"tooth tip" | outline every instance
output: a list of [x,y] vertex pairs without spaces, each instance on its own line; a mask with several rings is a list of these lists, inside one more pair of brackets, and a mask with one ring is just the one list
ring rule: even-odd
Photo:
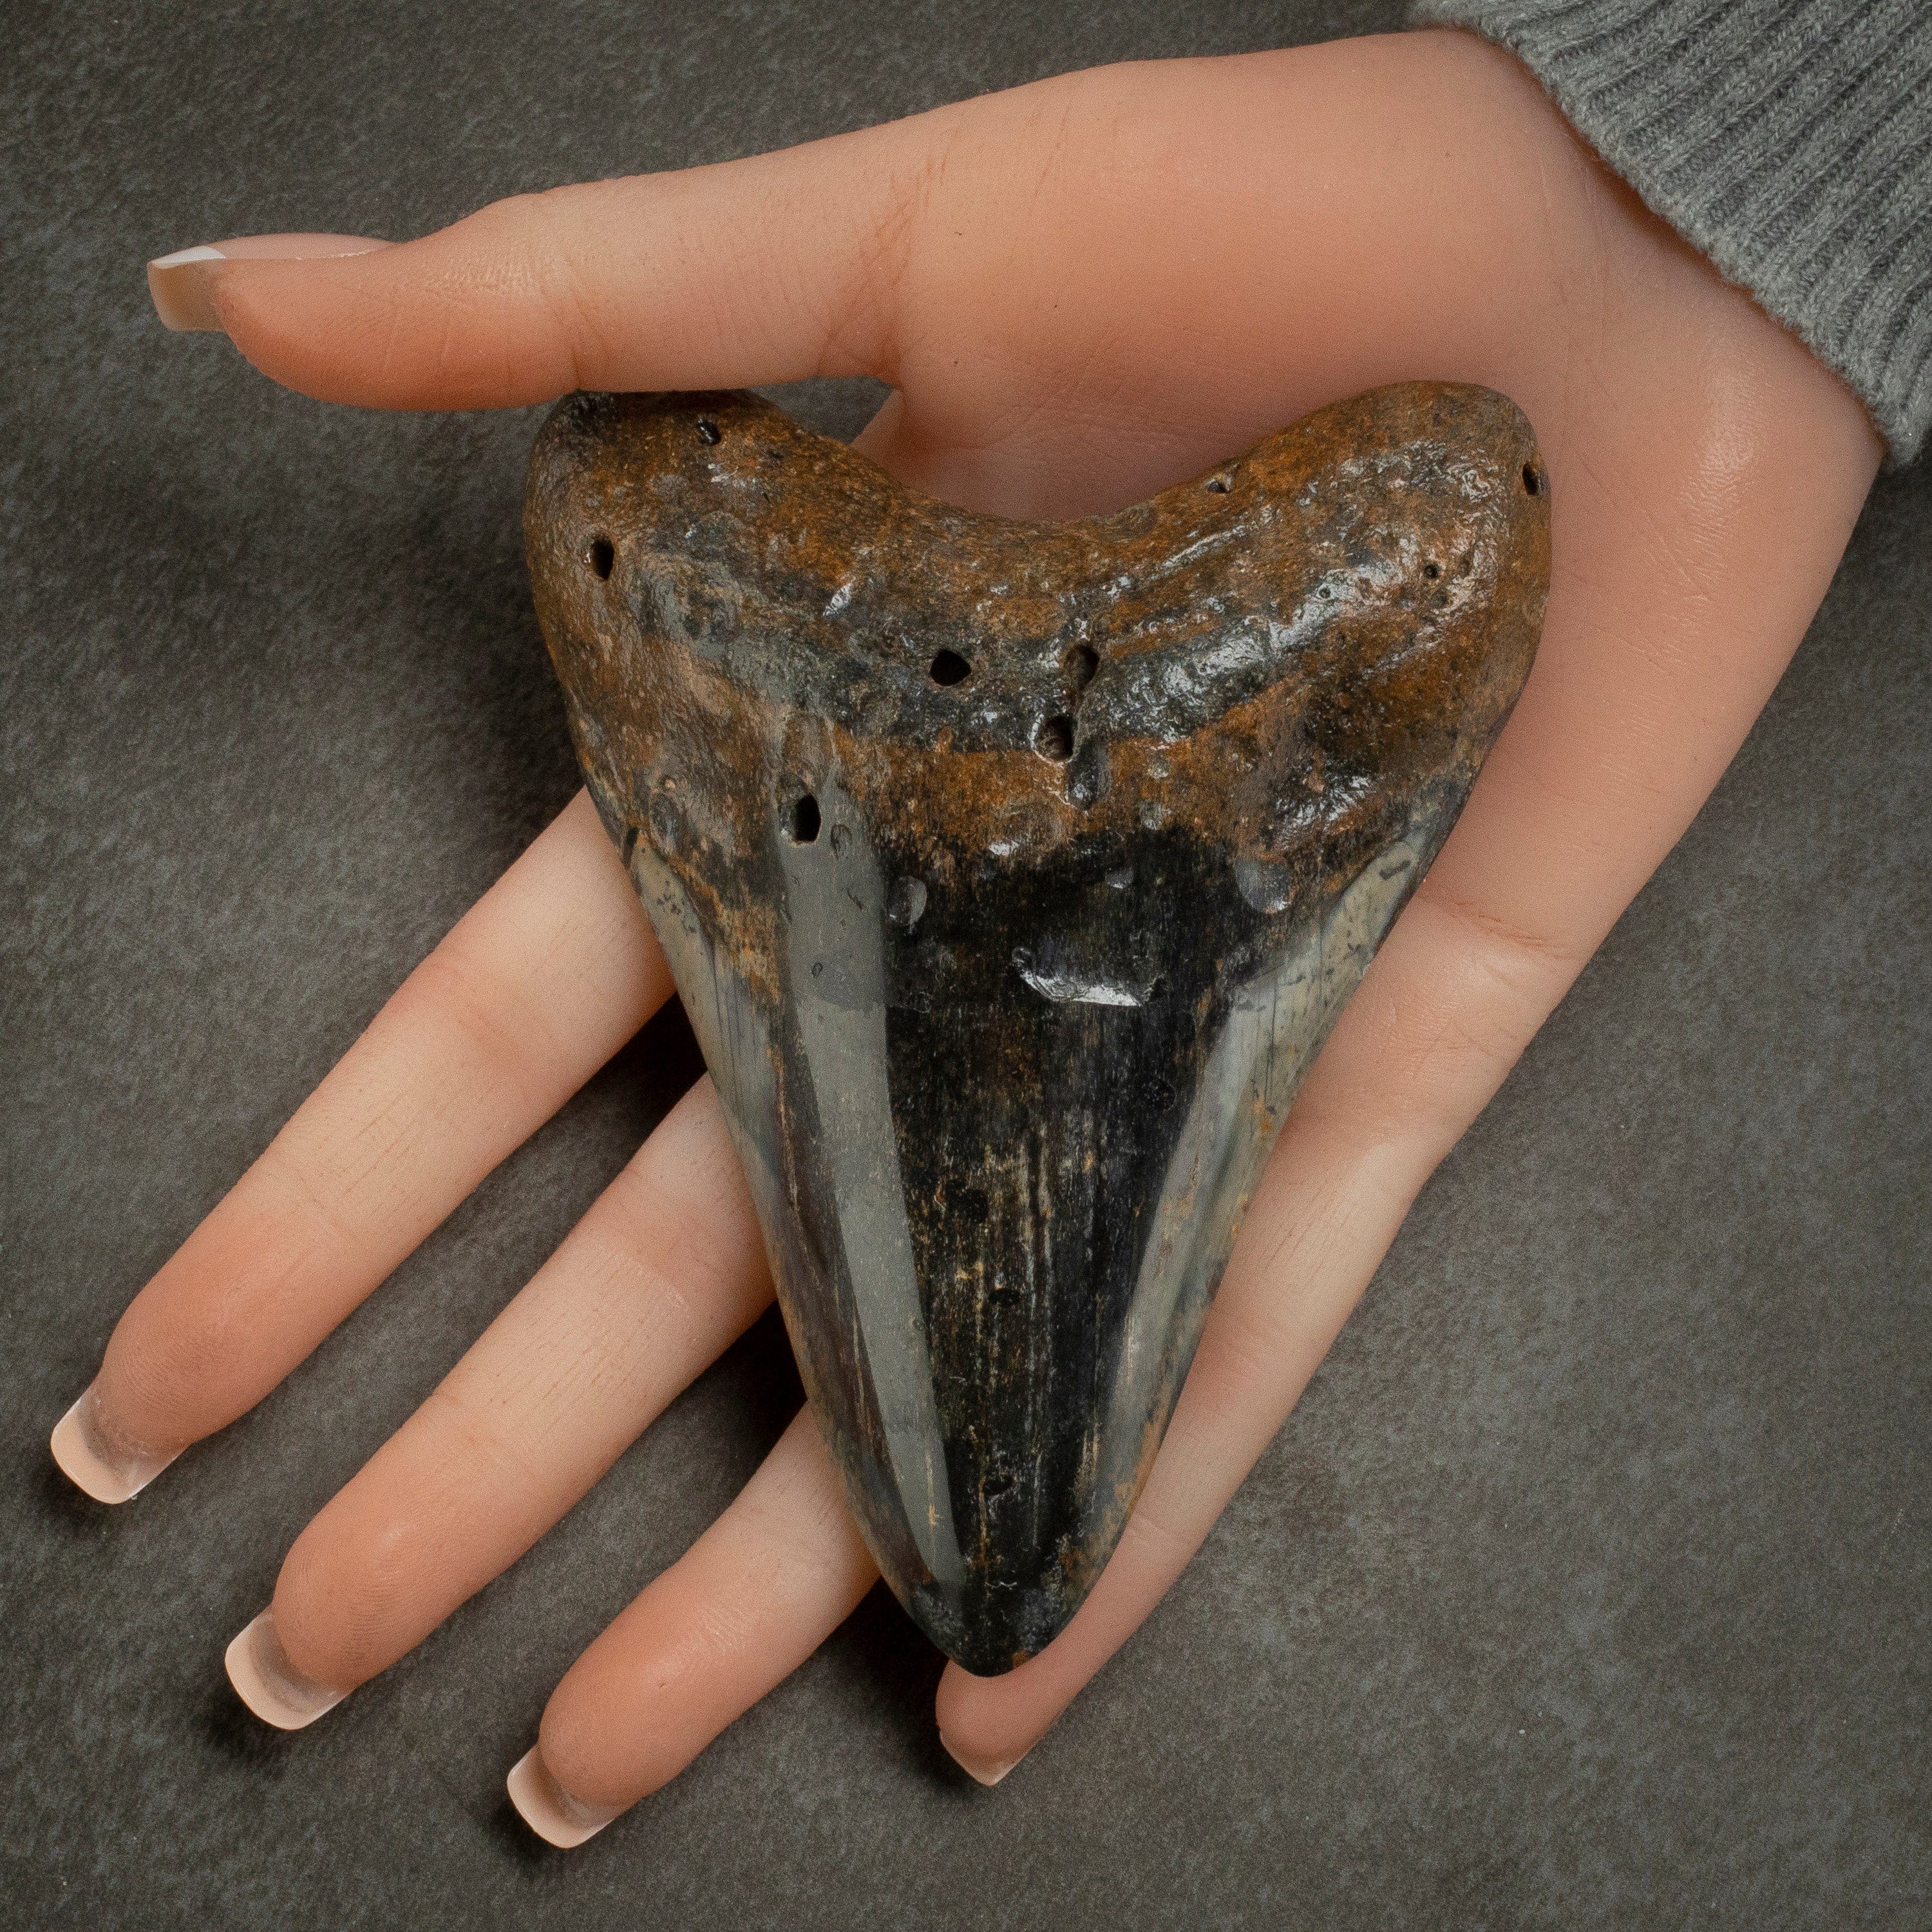
[[92,1384],[55,1426],[49,1442],[53,1461],[70,1481],[94,1500],[110,1506],[122,1504],[136,1495],[172,1460],[116,1453],[103,1438],[94,1419],[94,1388]]
[[620,1808],[592,1807],[573,1798],[560,1786],[542,1760],[539,1747],[534,1747],[508,1772],[506,1786],[512,1803],[524,1821],[536,1835],[559,1849],[573,1849],[589,1840],[620,1814]]
[[272,1610],[265,1610],[231,1641],[224,1656],[226,1672],[236,1694],[255,1716],[275,1728],[292,1731],[305,1727],[340,1702],[346,1694],[305,1677],[290,1661],[275,1630]]

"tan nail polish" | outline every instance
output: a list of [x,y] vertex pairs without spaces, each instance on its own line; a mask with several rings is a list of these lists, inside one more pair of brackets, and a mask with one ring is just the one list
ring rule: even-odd
[[590,1805],[574,1798],[559,1784],[542,1759],[540,1748],[533,1748],[509,1772],[506,1783],[512,1802],[527,1825],[538,1836],[558,1848],[569,1849],[581,1845],[618,1816],[623,1808]]
[[165,326],[175,332],[220,332],[223,327],[212,300],[215,278],[223,265],[235,261],[332,259],[372,252],[393,244],[370,238],[316,234],[290,234],[246,237],[188,248],[151,260],[147,265],[148,286],[157,314]]
[[225,1654],[226,1670],[237,1694],[254,1714],[272,1726],[289,1731],[304,1728],[342,1701],[347,1693],[311,1679],[297,1670],[288,1658],[276,1633],[272,1610],[265,1610],[230,1642]]
[[941,1730],[939,1741],[952,1759],[976,1781],[989,1788],[998,1785],[1024,1756],[1024,1752],[1020,1757],[1003,1760],[975,1757],[960,1750]]
[[138,1493],[176,1458],[179,1450],[149,1451],[122,1441],[105,1426],[99,1414],[95,1384],[91,1384],[52,1431],[50,1447],[56,1465],[76,1486],[96,1501],[113,1505],[124,1502]]

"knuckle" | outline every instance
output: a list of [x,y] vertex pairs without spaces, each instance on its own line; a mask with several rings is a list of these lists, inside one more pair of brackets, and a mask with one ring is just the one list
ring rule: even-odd
[[[846,1509],[839,1479],[828,1457],[820,1455],[800,1459],[798,1466],[784,1469],[778,1480],[755,1481],[735,1504],[746,1546],[770,1566],[775,1583],[808,1588],[830,1571],[842,1569],[857,1532]],[[769,1463],[763,1474],[768,1478],[775,1472]]]
[[742,1527],[747,1543],[762,1552],[772,1569],[774,1582],[821,1567],[826,1531],[830,1526],[832,1513],[826,1498],[813,1495],[794,1493],[765,1499],[746,1499]]
[[1197,1549],[1205,1532],[1184,1520],[1170,1520],[1159,1498],[1144,1495],[1128,1522],[1112,1562],[1122,1564],[1124,1573],[1144,1572],[1156,1579],[1167,1579],[1178,1573]]
[[1285,1348],[1279,1322],[1269,1319],[1264,1298],[1250,1297],[1244,1305],[1228,1300],[1216,1304],[1211,1322],[1204,1333],[1191,1376],[1198,1376],[1220,1408],[1246,1402],[1279,1378]]
[[1502,911],[1425,879],[1416,897],[1456,922],[1463,930],[1468,940],[1487,956],[1486,962],[1498,978],[1513,988],[1533,984],[1561,972],[1566,982],[1583,964],[1588,952],[1556,935],[1534,928]]
[[1405,958],[1372,1010],[1382,1060],[1384,1111],[1406,1130],[1419,1125],[1460,1132],[1502,1080],[1587,958],[1586,950],[1425,880],[1411,910],[1438,928],[1426,937],[1426,956]]
[[407,1028],[422,1022],[453,1031],[467,1054],[522,1098],[547,1087],[543,1070],[559,1058],[559,1048],[544,1016],[536,1004],[500,976],[477,963],[461,949],[446,945],[434,952],[417,968],[392,1003],[389,1016]]

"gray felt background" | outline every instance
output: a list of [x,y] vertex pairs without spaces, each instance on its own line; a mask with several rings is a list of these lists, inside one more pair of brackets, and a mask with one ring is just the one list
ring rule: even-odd
[[[778,146],[1101,59],[1235,50],[1388,26],[1393,0],[614,4],[7,5],[0,22],[4,554],[0,568],[4,1222],[0,1245],[2,1923],[17,1927],[343,1927],[1924,1926],[1932,1913],[1928,1402],[1928,858],[1932,853],[1932,464],[1881,481],[1810,641],[1716,798],[1424,1198],[1334,1356],[1172,1598],[1027,1765],[995,1793],[955,1773],[931,1731],[937,1660],[884,1598],[661,1796],[578,1855],[544,1852],[508,1814],[501,1779],[578,1649],[734,1493],[796,1400],[781,1334],[769,1321],[688,1394],[568,1520],[422,1648],[307,1733],[272,1736],[240,1711],[220,1672],[226,1639],[262,1604],[292,1534],[411,1409],[587,1204],[694,1070],[688,1035],[663,1022],[513,1160],[278,1394],[118,1513],[84,1503],[51,1472],[44,1442],[125,1304],[436,938],[568,796],[577,782],[525,591],[517,516],[530,416],[386,418],[328,409],[272,388],[217,338],[170,338],[149,316],[143,258],[224,233],[312,226],[410,234],[508,191]],[[869,399],[849,389],[804,398],[820,423],[854,428]]]

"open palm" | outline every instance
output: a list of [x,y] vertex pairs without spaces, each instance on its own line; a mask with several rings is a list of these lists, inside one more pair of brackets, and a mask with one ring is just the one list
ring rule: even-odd
[[[405,245],[278,237],[160,272],[165,302],[218,323],[267,374],[316,397],[384,407],[464,408],[526,404],[572,390],[723,387],[865,373],[894,392],[859,447],[904,480],[968,506],[1033,517],[1082,515],[1142,497],[1321,404],[1384,382],[1424,376],[1485,382],[1513,396],[1534,423],[1552,478],[1556,568],[1540,661],[1457,829],[1376,962],[1302,1091],[1245,1225],[1163,1449],[1118,1552],[1073,1623],[1040,1655],[998,1680],[946,1670],[938,1716],[953,1754],[989,1781],[1021,1757],[1160,1598],[1286,1415],[1361,1292],[1416,1193],[1703,800],[1770,691],[1821,598],[1877,462],[1880,443],[1850,392],[1610,178],[1510,59],[1459,34],[1427,33],[1262,56],[1094,70],[772,157],[517,199]],[[417,970],[287,1126],[130,1307],[55,1450],[83,1486],[116,1502],[259,1400],[671,995],[669,975],[616,854],[580,795]],[[238,1687],[274,1722],[304,1723],[406,1652],[550,1526],[771,1298],[764,1255],[716,1097],[700,1082],[424,1405],[296,1540],[267,1612],[230,1652]],[[811,1420],[801,1415],[720,1520],[595,1642],[559,1685],[512,1790],[537,1829],[572,1844],[664,1781],[826,1636],[875,1577]]]

